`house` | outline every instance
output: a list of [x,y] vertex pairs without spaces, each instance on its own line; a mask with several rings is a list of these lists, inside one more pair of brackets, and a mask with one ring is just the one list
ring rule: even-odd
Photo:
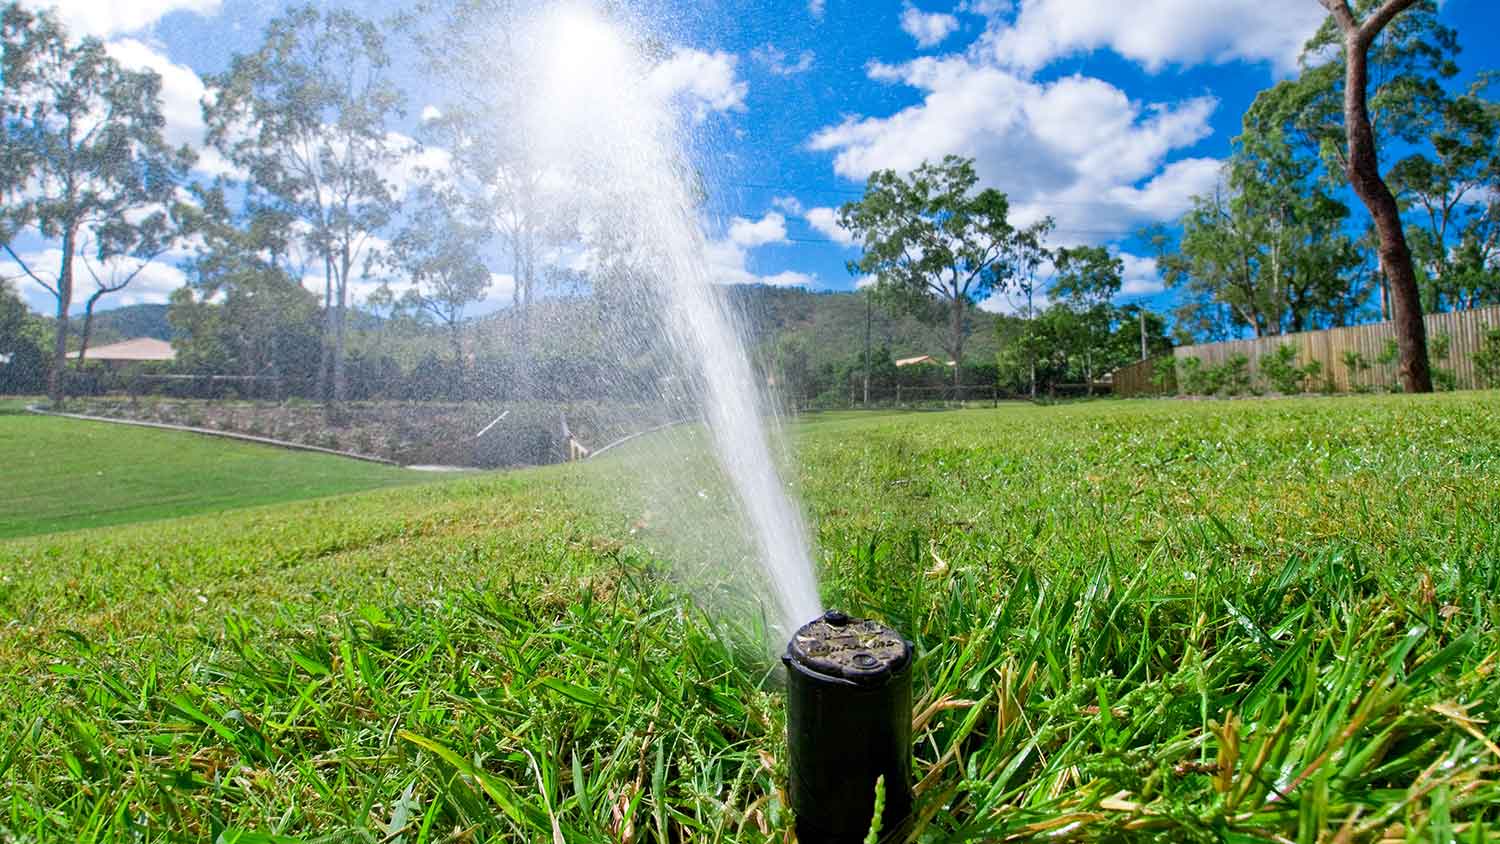
[[[895,364],[898,368],[902,367],[925,364],[931,364],[936,365],[940,362],[930,355],[922,355],[920,356],[895,360]],[[945,364],[950,367],[955,366],[954,362],[950,360]]]
[[86,362],[102,362],[110,369],[134,363],[170,361],[175,360],[175,351],[169,342],[147,337],[142,337],[90,348],[84,352],[72,354],[73,359],[81,359]]

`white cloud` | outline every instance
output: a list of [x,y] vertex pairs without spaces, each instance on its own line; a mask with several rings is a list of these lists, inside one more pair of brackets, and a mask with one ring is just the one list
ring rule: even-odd
[[808,0],[808,9],[809,13],[814,19],[821,20],[825,14],[826,8],[826,0]]
[[750,51],[751,59],[764,67],[773,74],[784,76],[792,76],[812,70],[815,60],[815,53],[811,50],[803,50],[795,60],[791,60],[788,53],[772,44],[767,44]]
[[813,286],[816,281],[816,276],[789,270],[769,275],[759,275],[748,268],[750,251],[761,245],[788,243],[785,216],[772,210],[756,221],[736,216],[731,219],[725,237],[708,241],[703,252],[713,281],[723,284],[766,284],[776,286]]
[[26,0],[25,5],[38,9],[52,9],[71,34],[78,36],[89,35],[103,37],[124,33],[137,32],[150,26],[170,12],[185,11],[205,15],[217,14],[221,0]]
[[847,247],[855,245],[856,241],[852,234],[838,222],[836,209],[829,207],[818,207],[807,210],[804,218],[813,229],[839,245]]
[[784,216],[777,212],[767,212],[758,222],[740,217],[732,218],[728,231],[728,241],[742,247],[751,248],[767,244],[786,242],[787,232]]
[[803,204],[794,196],[775,196],[771,201],[772,206],[788,214],[795,215],[800,215],[803,211]]
[[650,74],[650,83],[658,95],[666,99],[681,98],[692,110],[695,121],[702,121],[712,112],[744,111],[749,84],[736,78],[737,56],[721,51],[708,52],[691,48],[677,48],[670,58],[655,67]]
[[959,20],[952,14],[924,12],[908,4],[902,12],[900,23],[902,30],[915,39],[919,48],[925,49],[937,46],[957,30],[959,26]]
[[878,280],[876,276],[867,274],[857,277],[853,286],[857,289],[864,289],[872,286],[876,284]]
[[450,169],[452,158],[451,153],[441,147],[418,144],[413,138],[397,132],[386,132],[387,143],[397,154],[396,161],[381,174],[393,187],[395,196],[398,200],[403,198],[422,181],[442,181]]
[[994,19],[983,48],[1001,65],[1032,72],[1057,59],[1106,47],[1154,72],[1169,64],[1223,63],[1235,60],[1266,61],[1283,72],[1291,70],[1302,47],[1326,17],[1323,8],[1309,0],[1091,0],[1025,0],[1011,22]]
[[236,168],[216,150],[205,146],[206,128],[202,115],[201,101],[206,92],[206,85],[192,68],[172,61],[155,46],[134,38],[120,38],[105,43],[108,54],[125,67],[132,70],[149,70],[158,74],[161,80],[160,95],[165,122],[164,137],[173,147],[188,144],[199,153],[194,169],[206,176],[237,175]]
[[1194,189],[1201,189],[1218,164],[1206,158],[1166,163],[1171,154],[1207,136],[1216,100],[1203,96],[1172,103],[1138,103],[1103,80],[1075,75],[1040,83],[976,59],[949,56],[918,59],[905,65],[873,65],[869,71],[872,78],[909,85],[923,91],[923,101],[886,117],[851,118],[813,134],[811,149],[833,152],[836,173],[861,182],[875,169],[909,170],[950,153],[973,157],[982,182],[1008,193],[1015,222],[1024,225],[1050,213],[1058,223],[1056,242],[1104,241],[1143,222],[1169,219],[1179,213]]
[[1151,295],[1161,292],[1165,286],[1159,272],[1156,259],[1122,252],[1118,254],[1124,266],[1123,282],[1120,294],[1124,296],[1140,296]]
[[429,104],[424,106],[420,113],[420,120],[424,123],[435,121],[442,117],[442,111],[434,105]]
[[795,271],[788,270],[773,275],[760,277],[759,282],[765,284],[777,287],[812,287],[816,282],[816,276]]

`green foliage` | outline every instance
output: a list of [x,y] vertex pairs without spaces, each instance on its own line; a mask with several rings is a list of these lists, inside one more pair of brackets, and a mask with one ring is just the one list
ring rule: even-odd
[[[1488,744],[1497,741],[1494,596],[1500,587],[1500,501],[1491,466],[1500,424],[1492,397],[1461,395],[1220,403],[1118,403],[904,415],[826,414],[796,426],[796,477],[813,525],[827,604],[892,623],[915,642],[914,775],[924,783],[917,840],[1032,840],[1072,823],[1072,841],[1334,840],[1377,840],[1396,823],[1414,840],[1443,840],[1487,824],[1500,793]],[[715,590],[687,593],[675,559],[652,550],[670,514],[641,514],[617,494],[638,466],[614,459],[8,543],[0,597],[0,736],[0,827],[42,840],[179,838],[185,830],[212,830],[215,838],[431,841],[458,829],[474,840],[781,841],[789,831],[783,710],[770,650],[779,644],[752,612],[703,612]]]
[[1219,379],[1222,383],[1224,391],[1231,396],[1238,396],[1248,391],[1251,379],[1248,368],[1249,358],[1245,355],[1238,352],[1229,356],[1222,365],[1222,375]]
[[905,177],[889,169],[871,174],[862,198],[839,208],[839,223],[862,243],[862,255],[849,264],[850,271],[876,277],[875,293],[891,305],[932,320],[946,319],[949,329],[945,348],[951,359],[961,361],[969,327],[965,316],[971,307],[1005,285],[1014,268],[1008,263],[1015,231],[1007,220],[1008,202],[1004,194],[991,188],[975,190],[979,181],[971,160],[949,155],[938,165],[925,162]]
[[1494,388],[1500,387],[1500,328],[1489,328],[1483,334],[1479,348],[1472,358],[1478,379],[1482,386]]
[[[0,109],[4,114],[4,155],[0,157],[0,185],[26,187],[0,204],[0,244],[30,280],[48,291],[56,302],[55,342],[51,357],[49,392],[61,401],[70,312],[75,299],[75,271],[81,262],[95,283],[86,303],[90,315],[99,298],[127,287],[145,265],[165,252],[178,236],[176,191],[195,155],[187,147],[173,151],[164,140],[160,77],[155,72],[128,70],[115,60],[97,38],[71,39],[52,12],[34,13],[13,2],[0,11],[3,47],[0,51]],[[57,266],[31,266],[13,251],[13,239],[25,231],[55,247],[60,256]]]
[[1293,344],[1281,344],[1271,355],[1261,357],[1259,363],[1260,372],[1277,392],[1287,395],[1302,393],[1302,384],[1308,374],[1305,369],[1297,367],[1298,351]]

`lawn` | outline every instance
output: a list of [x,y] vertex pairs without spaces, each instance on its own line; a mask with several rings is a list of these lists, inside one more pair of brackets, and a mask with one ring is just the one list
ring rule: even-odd
[[[1500,809],[1500,679],[1500,395],[1473,394],[1218,402],[1113,402],[941,413],[813,416],[795,426],[794,473],[815,534],[826,601],[894,624],[916,642],[914,730],[920,840],[1479,841],[1492,838]],[[623,484],[652,452],[648,443],[599,461],[7,542],[0,554],[0,841],[673,841],[781,840],[788,827],[780,683],[758,618],[660,550],[681,513],[645,513]]]
[[0,466],[4,466],[4,483],[0,493],[0,539],[79,528],[108,526],[198,513],[216,513],[248,506],[310,498],[432,479],[427,475],[379,464],[176,432],[32,415],[11,402],[0,407]]

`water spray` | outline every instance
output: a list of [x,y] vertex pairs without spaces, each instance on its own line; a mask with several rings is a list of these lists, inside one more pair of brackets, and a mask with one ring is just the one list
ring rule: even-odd
[[905,832],[912,806],[911,774],[912,645],[893,630],[877,622],[830,611],[798,629],[789,642],[783,660],[788,670],[787,725],[790,765],[790,801],[796,816],[797,837],[802,844],[854,844],[865,839],[874,817],[877,779],[884,778],[884,803],[880,826],[882,838],[889,840]]

